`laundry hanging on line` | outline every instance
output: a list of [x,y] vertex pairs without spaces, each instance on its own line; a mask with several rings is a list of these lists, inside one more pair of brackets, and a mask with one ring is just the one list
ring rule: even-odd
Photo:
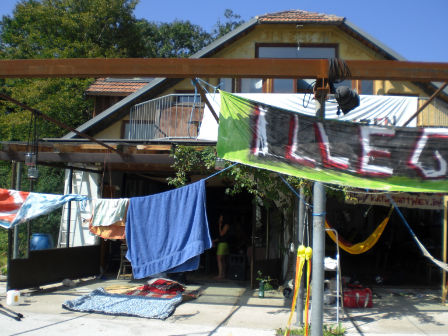
[[125,239],[125,228],[126,216],[129,203],[129,198],[109,199],[105,199],[101,198],[92,200],[92,216],[89,222],[89,231],[95,235],[105,239]]
[[90,221],[92,226],[107,226],[120,224],[124,225],[126,220],[126,215],[129,202],[129,198],[108,199],[104,198],[98,199],[92,199],[92,216]]
[[200,255],[207,249],[213,247],[209,232],[206,210],[205,193],[205,179],[183,187],[149,196],[130,198],[126,222],[126,239],[128,247],[126,258],[131,262],[134,278],[139,279],[163,272],[171,273],[195,270],[198,268]]
[[0,189],[0,226],[9,229],[17,225],[42,215],[47,214],[59,208],[66,203],[70,201],[85,201],[89,198],[85,196],[74,194],[61,195],[19,191],[10,189]]
[[115,224],[107,226],[92,226],[89,222],[89,231],[93,234],[104,239],[121,240],[122,240],[126,239],[125,232],[125,224]]

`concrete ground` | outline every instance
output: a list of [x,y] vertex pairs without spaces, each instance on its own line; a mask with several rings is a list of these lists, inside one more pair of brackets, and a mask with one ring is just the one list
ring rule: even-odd
[[[287,299],[278,291],[267,291],[264,298],[259,298],[257,290],[250,289],[247,283],[233,281],[215,282],[210,279],[194,280],[187,286],[187,290],[199,290],[203,292],[198,298],[180,304],[169,318],[162,320],[74,312],[62,309],[62,303],[88,293],[94,289],[101,287],[111,291],[116,291],[141,285],[143,281],[82,279],[75,281],[75,287],[69,287],[59,284],[21,291],[23,302],[18,306],[6,306],[6,282],[0,282],[0,335],[62,335],[66,336],[75,335],[167,335],[171,336],[190,335],[215,335],[219,336],[258,335],[275,335],[276,329],[285,327],[290,313],[291,299]],[[374,288],[374,307],[365,309],[346,309],[340,311],[340,321],[347,331],[347,335],[448,335],[448,306],[440,304],[440,291],[420,289]],[[324,315],[324,322],[329,325],[336,325],[336,310],[334,306],[325,306]],[[24,316],[20,321],[16,321],[8,310],[20,313]]]

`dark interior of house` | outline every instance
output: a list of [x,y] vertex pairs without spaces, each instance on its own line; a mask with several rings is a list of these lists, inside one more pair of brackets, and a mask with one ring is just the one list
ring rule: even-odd
[[[247,281],[256,278],[258,270],[275,278],[281,279],[281,259],[274,250],[278,250],[281,244],[286,246],[287,242],[282,242],[279,234],[285,227],[280,215],[272,210],[267,212],[262,210],[260,224],[254,224],[255,215],[252,196],[246,193],[230,195],[226,192],[226,187],[207,186],[206,198],[210,233],[212,240],[218,237],[218,219],[220,214],[224,214],[231,225],[231,235],[230,254],[228,258],[227,279]],[[351,254],[340,248],[341,274],[345,282],[358,282],[364,285],[379,286],[422,286],[439,287],[441,279],[441,270],[425,257],[398,213],[394,209],[379,239],[367,252],[359,254]],[[354,244],[365,241],[389,214],[390,207],[360,204],[352,205],[328,196],[326,218],[329,225],[337,230],[339,237],[349,244]],[[432,210],[399,208],[416,236],[434,258],[441,260],[443,215],[441,210]],[[165,183],[151,182],[142,183],[141,177],[127,177],[124,192],[135,197],[164,191],[170,189]],[[116,274],[120,264],[120,241],[102,241],[106,252],[103,264],[106,273]],[[194,277],[203,276],[211,278],[217,274],[216,245],[202,254],[199,269],[194,273]],[[336,244],[326,235],[326,256],[336,258]],[[309,220],[308,231],[312,242],[312,218],[308,215]],[[335,277],[334,272],[326,272],[326,278]]]
[[[382,234],[375,245],[365,253],[359,254],[351,254],[340,248],[341,275],[351,282],[359,282],[365,285],[418,286],[440,286],[441,278],[441,270],[428,259],[424,255],[414,240],[412,235],[395,209],[394,209]],[[327,203],[327,219],[331,226],[337,230],[341,238],[350,243],[354,244],[364,241],[373,231],[388,215],[390,208],[382,206],[356,205],[342,204],[333,200]],[[400,208],[401,212],[418,239],[433,257],[442,260],[442,234],[443,218],[442,211],[405,208]],[[326,255],[336,254],[335,244],[327,235],[326,242]]]

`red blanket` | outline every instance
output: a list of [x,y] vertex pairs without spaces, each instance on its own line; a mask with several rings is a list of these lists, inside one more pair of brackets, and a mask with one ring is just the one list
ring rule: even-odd
[[141,286],[136,289],[130,291],[125,294],[129,295],[146,296],[166,298],[171,298],[175,296],[180,293],[183,293],[185,290],[184,286],[174,281],[163,279],[156,279],[156,280],[147,285]]

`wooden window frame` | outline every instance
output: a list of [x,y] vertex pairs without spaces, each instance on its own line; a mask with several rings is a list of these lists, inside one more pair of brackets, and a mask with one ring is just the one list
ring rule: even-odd
[[[335,52],[335,57],[338,57],[339,53],[339,43],[301,43],[299,47],[310,48],[333,48]],[[297,43],[255,43],[255,58],[259,58],[259,49],[262,47],[270,47],[274,48],[279,47],[297,47]],[[273,93],[274,87],[274,78],[263,78],[263,93]],[[298,78],[291,78],[293,81],[293,93],[310,93],[310,91],[298,91],[297,82]],[[284,59],[290,59],[286,58]],[[291,59],[295,58],[290,58]]]

